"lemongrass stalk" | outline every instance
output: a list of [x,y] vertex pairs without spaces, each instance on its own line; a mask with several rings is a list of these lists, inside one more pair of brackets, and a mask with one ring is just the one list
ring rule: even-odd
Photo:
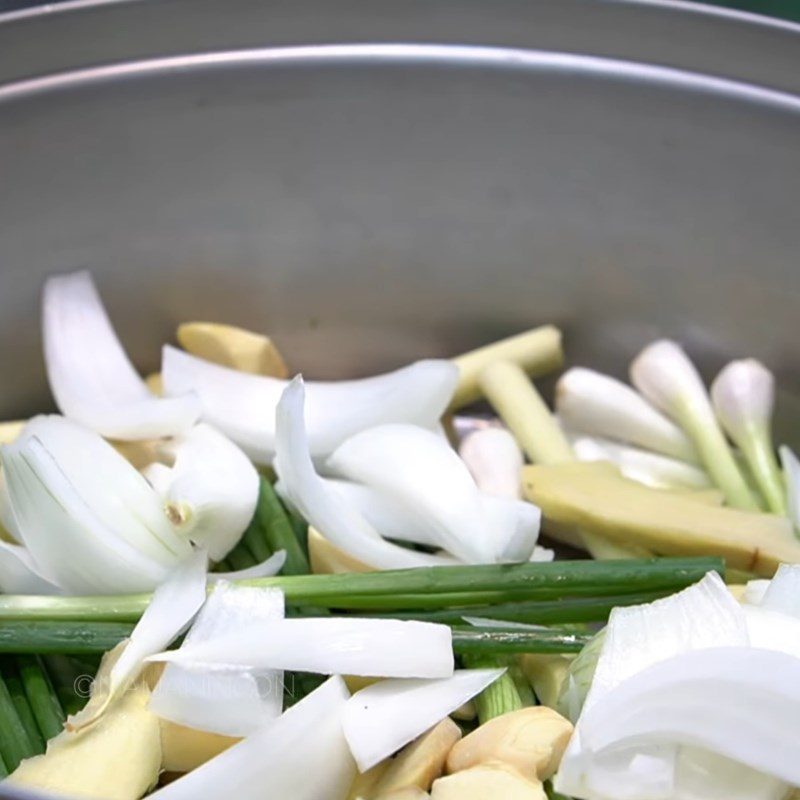
[[632,382],[650,401],[680,424],[694,443],[709,474],[725,495],[729,505],[748,510],[758,510],[758,505],[738,467],[715,415],[707,391],[694,365],[679,345],[669,340],[660,340],[646,347],[631,364],[630,371]]
[[730,362],[717,376],[711,387],[711,395],[717,418],[727,434],[742,452],[753,476],[771,511],[780,514],[786,514],[786,501],[783,479],[776,456],[771,434],[771,423],[774,404],[774,378],[771,372],[754,358]]
[[[474,698],[479,722],[482,725],[494,718],[523,708],[524,704],[513,678],[508,670],[499,677]],[[462,659],[464,666],[471,668],[488,668],[505,666],[496,658],[467,656]]]
[[282,572],[285,575],[307,575],[310,571],[308,560],[300,544],[289,516],[271,484],[262,477],[256,514],[268,543],[273,552],[285,549],[287,556]]
[[511,431],[530,460],[535,463],[546,464],[562,463],[574,460],[572,450],[566,437],[541,396],[523,370],[516,364],[506,361],[497,361],[488,365],[479,375],[479,384],[488,400]]
[[5,680],[0,676],[0,754],[5,765],[12,772],[23,760],[36,754],[35,748],[28,735],[25,727],[19,716]]
[[[525,453],[533,463],[546,465],[573,462],[575,456],[565,434],[534,385],[517,364],[499,361],[488,365],[479,376],[479,382],[487,398],[514,435]],[[580,531],[579,536],[584,546],[594,558],[603,559],[631,558],[637,555],[617,543],[613,543],[591,533]]]
[[482,396],[482,389],[479,379],[481,372],[489,365],[497,361],[504,360],[517,364],[524,372],[533,377],[538,377],[558,369],[563,364],[562,336],[560,330],[551,325],[544,326],[504,339],[454,358],[453,363],[459,368],[459,380],[450,405],[450,410],[454,410],[479,400]]
[[[405,595],[425,595],[428,608],[439,608],[441,595],[456,593],[464,597],[474,597],[479,604],[487,592],[514,593],[515,599],[549,599],[579,595],[608,596],[657,590],[674,591],[689,585],[713,570],[724,575],[724,560],[716,557],[666,558],[597,563],[585,560],[494,565],[452,566],[365,573],[283,576],[240,581],[238,585],[246,585],[281,589],[290,605],[319,605],[323,597],[335,608],[352,597],[390,598]],[[43,621],[73,620],[115,622],[131,622],[138,619],[150,601],[150,593],[115,597],[69,597],[0,595],[0,620]]]
[[44,753],[45,745],[45,740],[42,736],[27,696],[19,672],[11,659],[5,658],[3,664],[2,675],[17,712],[19,718],[24,728],[31,746],[31,755]]
[[39,656],[30,656],[22,655],[17,658],[17,663],[24,688],[39,730],[46,741],[58,735],[63,728],[66,717],[51,680]]

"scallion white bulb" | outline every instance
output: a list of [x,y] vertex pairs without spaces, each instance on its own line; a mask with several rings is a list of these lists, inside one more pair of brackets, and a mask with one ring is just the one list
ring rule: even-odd
[[651,402],[679,424],[693,441],[709,474],[723,493],[731,506],[751,510],[758,510],[758,506],[735,460],[715,415],[707,391],[697,370],[682,348],[671,340],[659,340],[646,347],[635,359],[630,367],[631,380],[638,390]]
[[774,377],[766,367],[755,359],[732,361],[718,374],[711,387],[711,396],[717,417],[724,430],[741,451],[770,510],[779,514],[785,513],[786,503],[782,476],[776,457],[771,435],[771,422],[774,403]]

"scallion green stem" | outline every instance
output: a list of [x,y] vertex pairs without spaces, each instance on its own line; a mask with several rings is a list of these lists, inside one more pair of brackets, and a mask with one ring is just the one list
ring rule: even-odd
[[0,751],[4,764],[12,772],[23,760],[37,753],[34,743],[30,739],[24,724],[20,718],[8,687],[4,679],[0,676]]
[[86,704],[93,679],[97,672],[99,660],[94,654],[85,660],[65,655],[53,654],[41,657],[46,670],[54,686],[56,696],[65,715],[72,715],[78,713]]
[[235,571],[238,570],[246,569],[255,565],[256,561],[246,544],[240,541],[234,549],[228,554],[227,559]]
[[282,570],[283,575],[289,576],[296,575],[307,575],[310,571],[308,559],[298,539],[290,518],[283,506],[272,485],[262,477],[256,516],[261,526],[269,548],[274,552],[281,550],[286,550],[286,561]]
[[22,655],[17,658],[21,679],[40,732],[46,742],[57,735],[62,731],[66,717],[51,680],[39,656]]
[[45,740],[42,735],[25,691],[24,685],[16,665],[11,658],[3,658],[2,663],[2,676],[16,709],[18,717],[24,727],[32,747],[32,754],[39,754],[45,751]]
[[550,653],[563,654],[579,652],[591,638],[589,634],[551,629],[540,631],[530,631],[487,629],[472,627],[468,629],[453,629],[453,652],[461,656],[524,653]]
[[[284,591],[288,604],[326,606],[333,608],[359,607],[377,609],[386,608],[407,595],[419,607],[433,609],[455,605],[482,605],[499,600],[551,600],[579,596],[599,598],[655,592],[669,594],[699,580],[707,571],[716,571],[724,576],[724,562],[719,557],[673,558],[595,562],[586,560],[504,565],[452,566],[365,573],[321,575],[286,575],[242,581],[242,585],[278,588]],[[137,620],[149,602],[150,594],[116,597],[70,597],[0,596],[0,620],[46,621],[67,620],[118,622]]]
[[605,621],[613,607],[647,603],[664,596],[664,592],[646,592],[638,594],[613,595],[609,597],[572,597],[556,600],[511,602],[486,605],[460,606],[429,610],[398,610],[369,613],[363,616],[402,619],[411,619],[455,625],[463,625],[465,615],[512,622],[546,625]]
[[245,531],[242,538],[242,542],[246,545],[257,563],[265,561],[273,554],[267,542],[257,513],[256,513]]

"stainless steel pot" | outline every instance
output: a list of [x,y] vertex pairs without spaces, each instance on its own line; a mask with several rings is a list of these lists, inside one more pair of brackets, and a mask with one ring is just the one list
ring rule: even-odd
[[598,0],[407,0],[318,0],[301,3],[277,0],[126,0],[66,5],[0,19],[0,361],[5,366],[0,411],[6,417],[48,407],[38,332],[37,294],[43,277],[56,270],[91,267],[127,348],[144,370],[157,367],[160,344],[178,321],[195,318],[235,322],[272,332],[296,368],[317,376],[363,374],[425,355],[446,355],[547,320],[564,326],[570,360],[623,374],[631,354],[655,335],[681,338],[708,373],[735,355],[757,355],[778,372],[783,439],[800,440],[786,423],[800,414],[800,365],[795,336],[800,283],[800,27],[676,2],[602,2]]

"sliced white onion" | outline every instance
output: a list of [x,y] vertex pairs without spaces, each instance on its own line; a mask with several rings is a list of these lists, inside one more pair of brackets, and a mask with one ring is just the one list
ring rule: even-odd
[[377,569],[394,569],[446,564],[448,559],[413,551],[385,541],[363,516],[316,473],[309,450],[304,420],[304,387],[301,378],[295,378],[287,387],[278,405],[276,416],[276,449],[275,468],[281,480],[283,493],[306,521],[334,545],[355,558]]
[[209,580],[214,582],[219,580],[236,581],[248,580],[265,577],[270,577],[278,574],[282,568],[286,560],[286,550],[281,550],[276,552],[266,560],[251,567],[229,572],[221,572],[209,574]]
[[181,533],[197,545],[207,550],[211,559],[215,561],[223,559],[238,542],[253,517],[258,499],[259,479],[257,471],[245,453],[225,436],[208,424],[200,423],[182,436],[164,444],[163,451],[175,459],[172,467],[168,468],[161,464],[151,465],[159,468],[156,473],[152,468],[144,474],[160,494],[166,505],[168,515]]
[[634,389],[618,380],[590,369],[572,368],[563,374],[556,385],[555,410],[566,427],[574,431],[618,440],[689,462],[699,462],[699,457],[693,444],[679,427],[656,409]]
[[342,679],[336,675],[276,719],[206,763],[151,795],[155,800],[197,800],[201,798],[229,797],[238,800],[264,800],[269,797],[278,800],[345,800],[355,774],[355,767],[342,732],[341,718],[349,693]]
[[361,773],[365,771],[392,754],[435,725],[456,709],[479,693],[504,673],[505,669],[457,670],[451,677],[438,680],[391,680],[381,681],[355,693],[346,705],[343,715],[343,731]]
[[530,559],[531,562],[549,562],[555,560],[555,550],[543,547],[536,545]]
[[477,485],[482,492],[493,496],[514,499],[519,499],[521,495],[521,472],[523,465],[523,457],[522,452],[515,438],[507,429],[498,427],[485,427],[470,434],[459,445],[459,455],[465,463]]
[[453,670],[452,638],[449,626],[423,622],[347,617],[343,618],[299,618],[265,621],[253,620],[250,625],[234,632],[207,641],[188,644],[178,650],[160,653],[151,660],[166,661],[184,665],[215,665],[253,669],[279,669],[332,674],[347,674],[367,676],[437,678],[451,675]]
[[43,335],[48,379],[58,407],[65,415],[108,437],[120,439],[145,439],[172,435],[186,430],[198,419],[201,410],[199,401],[193,396],[172,397],[164,399],[154,397],[129,360],[113,329],[88,271],[80,271],[48,278],[43,291]]
[[366,430],[348,439],[328,459],[327,466],[338,475],[368,486],[390,497],[396,502],[414,508],[417,515],[427,523],[436,536],[438,545],[467,563],[491,563],[497,560],[498,542],[509,539],[508,529],[498,537],[492,526],[496,520],[490,517],[468,469],[455,452],[432,432],[412,425],[388,424]]
[[760,605],[768,588],[770,583],[770,579],[755,579],[747,582],[742,598],[742,602],[747,604],[756,606]]
[[701,581],[675,594],[648,604],[615,608],[610,615],[603,646],[590,691],[586,700],[585,709],[609,691],[640,671],[667,658],[692,650],[712,647],[735,646],[747,646],[749,642],[746,619],[743,610],[730,593],[717,573],[709,572]]
[[795,454],[789,447],[784,445],[780,447],[779,453],[786,486],[787,504],[787,513],[793,524],[796,532],[800,535],[800,461]]
[[2,459],[13,511],[21,539],[40,574],[50,582],[73,594],[112,594],[152,590],[192,552],[189,543],[175,532],[163,512],[159,498],[141,475],[99,435],[61,417],[38,417],[30,422],[16,442],[3,448]]
[[760,603],[761,607],[800,619],[800,565],[792,564],[783,564],[779,567],[766,590]]
[[[360,380],[333,382],[312,382],[308,384],[307,424],[311,455],[315,458],[325,457],[347,438],[361,430],[387,422],[402,421],[431,428],[436,425],[449,402],[458,379],[458,370],[450,361],[426,359],[390,373]],[[165,394],[176,397],[193,391],[198,395],[203,408],[203,418],[230,437],[257,463],[271,463],[275,450],[275,409],[288,382],[279,379],[242,373],[204,361],[171,347],[164,347],[162,370]]]
[[638,744],[677,743],[706,749],[793,785],[800,785],[800,739],[796,736],[797,720],[800,715],[800,659],[781,653],[749,647],[722,647],[686,652],[655,664],[624,682],[590,708],[582,719],[581,741],[591,753]]
[[[278,670],[252,672],[245,670],[205,670],[191,669],[169,663],[152,694],[149,708],[158,716],[188,727],[234,737],[244,737],[281,714],[283,697],[283,672]],[[234,586],[226,582],[219,582],[195,620],[180,649],[246,630],[255,622],[284,618],[284,599],[281,590]]]
[[79,712],[67,720],[67,729],[78,730],[95,722],[111,702],[129,687],[139,674],[146,659],[168,646],[188,627],[206,599],[206,573],[208,560],[207,553],[198,549],[187,559],[156,589],[148,606],[132,632],[110,672],[107,685],[95,686],[90,702]]
[[538,630],[547,630],[547,626],[506,620],[501,620],[476,616],[465,616],[461,618],[471,626],[484,628],[507,629],[512,629],[533,631]]
[[755,648],[772,650],[788,654],[800,659],[800,619],[796,617],[758,606],[745,605],[744,610],[747,623],[750,645]]
[[617,465],[624,476],[655,488],[687,488],[700,490],[712,487],[712,483],[707,473],[698,467],[686,462],[666,456],[622,445],[612,441],[595,437],[577,437],[570,442],[578,459],[582,461],[607,460]]
[[[392,495],[375,488],[350,481],[329,478],[324,480],[326,485],[334,490],[351,506],[358,510],[383,538],[406,541],[433,547],[441,547],[441,540],[431,520],[420,514],[417,506],[402,502]],[[529,502],[493,496],[481,493],[480,498],[486,517],[487,529],[497,536],[496,548],[499,561],[525,561],[531,555],[540,530],[541,516],[540,509]],[[280,481],[276,488],[283,497],[286,493]]]
[[44,595],[61,594],[59,587],[48,581],[40,575],[30,555],[24,547],[0,541],[0,592],[7,594],[23,594]]

